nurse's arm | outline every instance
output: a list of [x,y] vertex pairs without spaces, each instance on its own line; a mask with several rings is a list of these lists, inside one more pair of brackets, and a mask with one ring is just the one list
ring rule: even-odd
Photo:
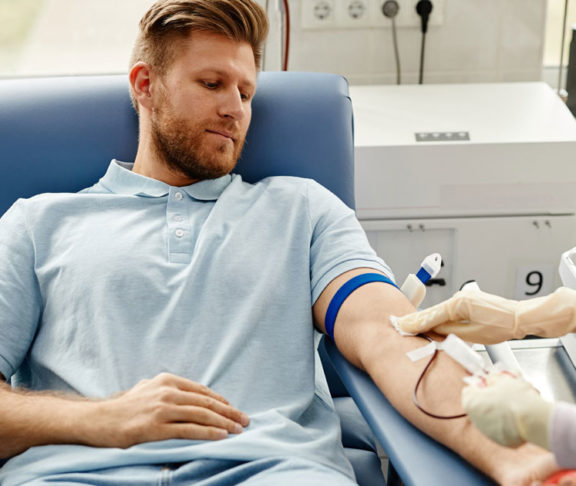
[[[337,316],[334,331],[335,344],[348,361],[369,374],[380,389],[399,412],[421,430],[452,449],[501,484],[508,485],[530,484],[528,477],[535,479],[544,478],[555,467],[549,456],[539,450],[526,448],[514,450],[499,446],[485,438],[466,418],[451,420],[440,420],[426,416],[414,404],[412,398],[414,387],[426,363],[426,359],[414,363],[405,355],[409,351],[428,343],[422,337],[401,337],[389,323],[390,315],[400,316],[414,311],[413,306],[398,289],[385,283],[377,282],[363,285],[354,291],[343,303]],[[437,359],[428,372],[419,397],[423,407],[440,415],[455,415],[463,412],[460,403],[464,372],[460,366],[443,353],[439,353]],[[357,269],[340,275],[328,285],[314,305],[313,311],[317,327],[324,333],[324,317],[332,297],[343,284],[355,275],[375,272],[371,269]]]
[[163,373],[153,379],[142,381],[128,391],[104,400],[90,400],[77,396],[12,389],[0,374],[0,458],[9,458],[35,446],[54,444],[80,444],[98,447],[116,447],[125,448],[139,443],[167,439],[219,440],[227,437],[229,433],[240,433],[249,422],[248,416],[233,407],[222,397],[205,386],[175,375]]

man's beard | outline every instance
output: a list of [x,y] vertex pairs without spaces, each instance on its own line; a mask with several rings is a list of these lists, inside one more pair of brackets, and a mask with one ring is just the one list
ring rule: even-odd
[[[154,151],[158,157],[166,163],[169,168],[182,174],[194,181],[218,178],[233,170],[241,153],[244,141],[244,137],[237,135],[237,129],[223,123],[222,126],[205,126],[201,124],[191,124],[184,120],[176,118],[163,109],[156,111],[152,118],[152,139]],[[223,141],[221,145],[209,149],[209,144],[204,145],[206,128],[218,131],[220,129],[236,134],[233,150],[229,146],[229,142]]]

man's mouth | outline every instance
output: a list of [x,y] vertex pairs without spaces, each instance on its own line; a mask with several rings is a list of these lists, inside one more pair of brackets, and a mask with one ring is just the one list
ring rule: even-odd
[[217,135],[229,139],[233,142],[236,142],[236,138],[233,132],[221,129],[207,129],[206,132]]

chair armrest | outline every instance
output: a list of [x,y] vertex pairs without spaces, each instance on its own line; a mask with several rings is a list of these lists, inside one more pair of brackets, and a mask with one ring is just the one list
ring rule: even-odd
[[447,484],[460,484],[470,486],[492,486],[496,484],[489,478],[464,460],[455,453],[417,429],[398,413],[376,386],[368,375],[350,364],[340,353],[334,344],[324,337],[320,345],[327,356],[389,458],[405,486],[443,486]]

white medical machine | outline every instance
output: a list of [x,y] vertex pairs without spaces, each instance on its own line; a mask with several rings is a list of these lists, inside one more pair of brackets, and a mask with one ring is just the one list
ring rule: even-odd
[[[563,285],[576,290],[576,247],[571,249],[562,253],[559,266],[559,272],[561,279]],[[571,333],[561,338],[562,344],[574,366],[576,367],[576,334]]]
[[467,281],[476,280],[484,291],[510,298],[521,299],[548,294],[560,285],[557,270],[558,255],[576,244],[576,121],[556,93],[543,82],[442,85],[352,86],[350,90],[355,120],[356,194],[358,216],[374,248],[393,268],[400,283],[430,252],[440,252],[445,266],[429,288],[425,306],[447,299]]

